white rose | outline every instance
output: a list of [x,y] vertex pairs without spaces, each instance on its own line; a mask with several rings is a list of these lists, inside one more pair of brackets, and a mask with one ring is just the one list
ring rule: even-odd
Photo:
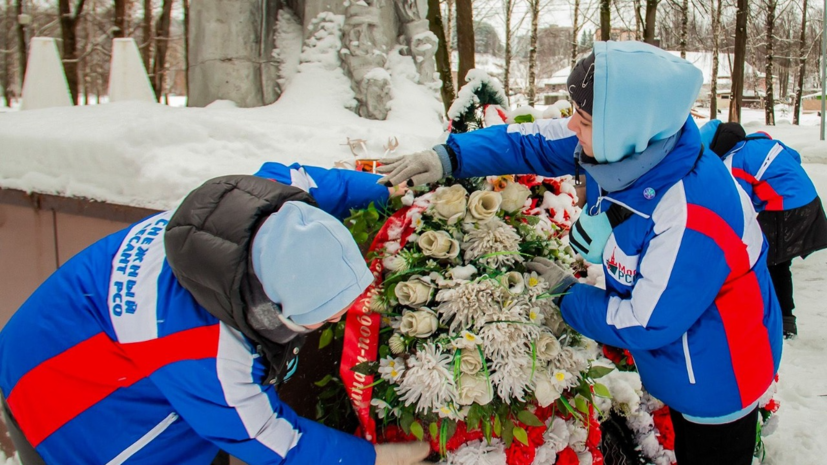
[[550,361],[557,357],[561,351],[561,347],[558,339],[552,335],[548,334],[541,334],[536,343],[536,347],[537,357],[542,360]]
[[458,392],[458,403],[461,405],[470,405],[476,402],[478,405],[487,405],[492,399],[493,391],[484,377],[477,376],[466,374],[460,376],[460,384]]
[[433,288],[422,280],[420,276],[414,276],[411,280],[400,283],[395,288],[394,292],[400,304],[413,307],[419,307],[427,303],[431,297]]
[[418,238],[417,243],[425,255],[431,257],[439,259],[454,258],[460,253],[460,247],[458,241],[454,240],[446,231],[427,231]]
[[475,374],[481,370],[482,366],[482,361],[477,349],[475,348],[470,348],[462,349],[460,360],[460,369],[463,373],[470,374]]
[[417,311],[408,311],[403,314],[399,330],[402,333],[408,336],[423,338],[428,337],[436,331],[438,327],[438,322],[436,314],[429,309],[424,307]]
[[477,274],[477,269],[472,265],[467,265],[465,266],[458,266],[450,269],[448,273],[453,279],[458,280],[469,280],[476,272]]
[[496,214],[502,202],[502,197],[499,192],[489,191],[476,191],[472,193],[468,202],[468,213],[472,220],[480,222],[487,221],[493,218]]
[[535,375],[535,386],[534,393],[538,403],[542,407],[546,407],[550,405],[560,397],[560,393],[551,381],[545,369]]
[[514,212],[522,210],[531,192],[528,188],[521,184],[516,182],[511,182],[500,193],[502,197],[501,210],[508,212]]
[[510,293],[514,294],[518,294],[522,293],[525,288],[524,280],[522,274],[518,272],[513,271],[505,274],[500,277],[500,281],[503,286],[507,288]]
[[454,224],[465,215],[467,203],[467,192],[463,186],[456,184],[449,187],[440,187],[435,191],[431,205],[433,208],[433,216],[440,219],[447,220],[448,224]]

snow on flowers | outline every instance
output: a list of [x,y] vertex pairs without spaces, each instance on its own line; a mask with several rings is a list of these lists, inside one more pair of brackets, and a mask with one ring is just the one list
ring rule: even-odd
[[366,361],[353,369],[366,375],[376,375],[370,405],[379,425],[379,440],[417,437],[426,440],[451,463],[505,463],[512,464],[553,463],[557,456],[563,462],[589,463],[598,453],[599,434],[594,393],[608,396],[608,389],[596,382],[590,364],[598,355],[595,342],[580,336],[563,322],[547,283],[535,273],[526,272],[525,263],[536,257],[547,257],[583,276],[585,270],[567,244],[565,233],[578,212],[572,177],[554,179],[531,176],[491,178],[439,186],[435,190],[417,195],[409,191],[402,203],[400,224],[386,224],[385,243],[374,243],[372,251],[384,266],[370,297],[370,310],[384,312],[377,362]]

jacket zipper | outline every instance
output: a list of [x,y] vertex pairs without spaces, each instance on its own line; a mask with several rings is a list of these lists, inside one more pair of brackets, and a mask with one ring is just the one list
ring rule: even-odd
[[179,415],[173,411],[164,419],[134,443],[125,449],[117,456],[108,462],[107,465],[121,465],[145,447],[162,433],[173,423],[178,419]]
[[684,353],[687,371],[690,384],[696,384],[689,348],[688,343],[688,332],[683,334],[682,339]]

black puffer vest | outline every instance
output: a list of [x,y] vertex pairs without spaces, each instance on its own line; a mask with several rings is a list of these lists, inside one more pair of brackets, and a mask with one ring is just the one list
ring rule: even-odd
[[248,306],[244,296],[251,295],[253,286],[261,293],[260,284],[252,273],[249,257],[253,237],[264,220],[288,201],[301,201],[316,206],[315,202],[310,195],[300,189],[262,178],[246,175],[232,175],[212,179],[190,193],[180,205],[170,220],[164,236],[166,256],[173,273],[181,285],[192,294],[196,301],[218,319],[239,331],[255,343],[258,351],[270,366],[267,377],[261,383],[277,384],[282,382],[285,369],[298,352],[305,338],[299,335],[286,344],[279,344],[262,337],[247,321]]

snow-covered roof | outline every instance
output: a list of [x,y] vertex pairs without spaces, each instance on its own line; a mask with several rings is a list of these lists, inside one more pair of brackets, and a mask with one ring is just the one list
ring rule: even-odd
[[[710,52],[686,52],[686,60],[690,62],[702,71],[704,78],[704,84],[711,84],[712,70],[712,64],[714,55]],[[730,65],[734,59],[734,54],[730,53],[719,53],[718,64],[718,78],[730,78],[732,73]],[[765,76],[759,70],[748,63],[745,63],[744,70],[746,76],[752,75]],[[681,51],[668,51],[672,54],[679,57]]]

